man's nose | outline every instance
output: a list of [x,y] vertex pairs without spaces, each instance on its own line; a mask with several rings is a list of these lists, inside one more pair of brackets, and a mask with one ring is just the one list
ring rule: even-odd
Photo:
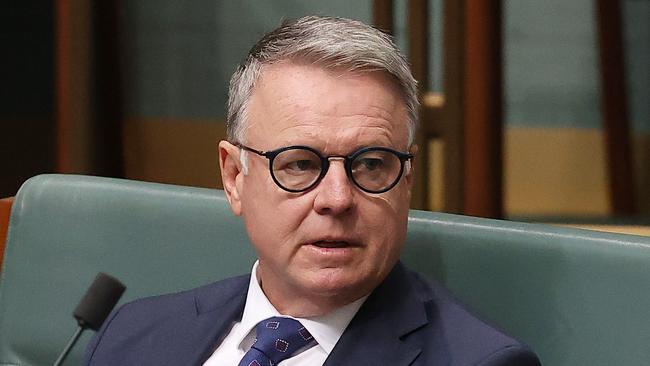
[[328,171],[317,187],[318,191],[314,203],[314,208],[317,213],[322,214],[337,215],[348,211],[353,205],[353,193],[354,188],[346,173],[343,158],[331,157]]

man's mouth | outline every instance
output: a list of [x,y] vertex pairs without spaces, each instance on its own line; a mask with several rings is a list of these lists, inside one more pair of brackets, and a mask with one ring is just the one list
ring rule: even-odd
[[318,241],[311,244],[320,248],[346,248],[351,246],[350,242],[344,241]]

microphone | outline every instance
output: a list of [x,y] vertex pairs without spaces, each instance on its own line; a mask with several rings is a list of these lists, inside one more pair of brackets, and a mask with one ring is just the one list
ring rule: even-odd
[[53,366],[60,366],[63,362],[74,345],[78,340],[84,330],[89,328],[96,331],[99,330],[104,321],[127,288],[118,280],[104,273],[99,272],[85,294],[73,312],[73,316],[77,321],[79,327],[55,362]]

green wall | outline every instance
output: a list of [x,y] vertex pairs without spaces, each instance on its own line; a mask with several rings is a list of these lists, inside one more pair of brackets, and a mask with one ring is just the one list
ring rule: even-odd
[[[287,0],[270,2],[261,0],[231,1],[201,0],[189,2],[169,0],[124,2],[124,18],[125,76],[127,112],[130,116],[179,119],[223,119],[229,76],[255,41],[284,18],[313,14],[339,15],[370,22],[372,1],[346,1]],[[600,128],[598,65],[593,0],[512,0],[504,2],[504,69],[506,119],[508,124],[514,126]],[[650,133],[650,70],[650,1],[623,1],[624,28],[631,119],[636,131]],[[433,35],[430,60],[433,67],[429,88],[441,90],[440,0],[433,0],[430,5]],[[405,0],[396,1],[396,31],[398,44],[406,50],[405,31]]]
[[130,116],[179,119],[224,119],[228,81],[237,64],[241,62],[252,45],[267,31],[279,24],[282,19],[311,14],[320,14],[346,16],[369,22],[371,17],[371,1],[311,1],[285,0],[280,2],[256,1],[232,1],[200,0],[189,2],[170,0],[125,2],[124,28],[126,104],[127,112]]
[[[504,41],[506,108],[507,121],[512,125],[546,127],[601,128],[597,39],[594,0],[547,0],[543,1],[527,0],[505,1]],[[650,133],[650,66],[650,1],[623,1],[624,35],[630,117],[632,126],[639,132]]]

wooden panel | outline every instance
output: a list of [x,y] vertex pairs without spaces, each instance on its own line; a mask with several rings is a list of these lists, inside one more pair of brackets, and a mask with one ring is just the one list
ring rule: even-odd
[[222,188],[218,160],[218,142],[226,137],[225,124],[221,121],[201,120],[130,119],[124,124],[125,134],[124,146],[125,174],[128,179],[213,188]]
[[444,0],[443,5],[443,82],[444,104],[441,108],[429,109],[431,123],[426,127],[429,131],[430,136],[443,138],[444,144],[444,188],[444,211],[452,213],[462,213],[464,184],[463,171],[464,164],[463,87],[465,59],[463,49],[464,30],[463,1],[451,0]]
[[[429,35],[428,24],[428,0],[409,0],[407,11],[408,36],[409,48],[408,57],[411,64],[411,70],[420,87],[419,92],[421,96],[427,90],[424,90],[428,84],[428,59],[429,55],[428,48],[428,39]],[[428,209],[428,176],[427,172],[429,165],[428,138],[426,125],[430,123],[430,119],[425,106],[420,109],[420,122],[422,126],[418,132],[415,143],[420,147],[415,159],[415,176],[412,195],[411,207],[417,209]]]
[[505,207],[508,216],[523,217],[543,216],[566,217],[606,217],[610,211],[609,202],[607,198],[607,176],[605,166],[605,151],[602,142],[602,132],[598,129],[510,127],[505,132]]
[[[497,218],[502,216],[502,122],[501,2],[497,0],[459,1],[446,0],[444,4],[444,36],[443,95],[432,104],[425,98],[420,116],[422,126],[417,142],[421,149],[414,193],[413,207],[425,207],[432,202],[428,197],[431,187],[427,171],[431,169],[429,159],[428,142],[430,138],[441,139],[444,143],[443,187],[444,211]],[[413,74],[421,85],[428,85],[429,32],[428,27],[428,0],[409,0],[408,5],[409,53]],[[421,88],[420,94],[429,95]]]
[[63,173],[79,173],[118,177],[122,177],[122,135],[121,124],[123,119],[121,74],[119,18],[120,8],[119,0],[109,0],[97,2],[89,2],[81,0],[63,0],[55,2],[56,26],[56,89],[57,161],[57,171]]
[[498,218],[502,217],[502,97],[501,22],[501,0],[466,0],[465,5],[465,35],[464,50],[465,54],[464,103],[465,128],[464,203],[464,213],[473,216]]
[[90,11],[90,6],[87,2],[79,0],[63,0],[55,2],[56,26],[56,36],[55,91],[57,138],[57,171],[63,173],[88,173],[92,171],[92,163],[94,159],[90,137],[91,133],[90,118],[91,109],[90,66],[90,32],[91,28]]
[[625,83],[626,79],[625,71],[620,0],[596,0],[601,82],[601,105],[607,152],[608,173],[610,178],[610,198],[612,202],[612,207],[614,215],[630,215],[635,213],[634,181],[630,148],[630,130],[628,116],[626,89]]
[[633,138],[633,145],[632,150],[634,154],[633,156],[636,185],[636,207],[637,213],[643,216],[650,217],[650,132],[636,134]]
[[92,172],[101,176],[124,177],[122,149],[123,133],[122,127],[124,116],[123,69],[122,71],[123,58],[121,54],[124,48],[121,42],[120,16],[123,11],[121,0],[104,0],[91,2],[92,6],[93,34],[92,53],[93,93],[94,97],[92,119],[93,133],[91,137],[95,158]]
[[13,202],[13,197],[0,199],[0,270],[1,270],[6,242],[9,221],[11,209]]
[[428,190],[429,196],[428,209],[432,211],[444,211],[445,207],[444,202],[445,193],[444,186],[445,177],[444,162],[446,160],[445,151],[445,143],[443,139],[439,138],[431,138],[428,142],[429,165],[427,173],[428,175]]
[[373,0],[373,23],[375,27],[385,32],[390,34],[394,34],[393,0]]

